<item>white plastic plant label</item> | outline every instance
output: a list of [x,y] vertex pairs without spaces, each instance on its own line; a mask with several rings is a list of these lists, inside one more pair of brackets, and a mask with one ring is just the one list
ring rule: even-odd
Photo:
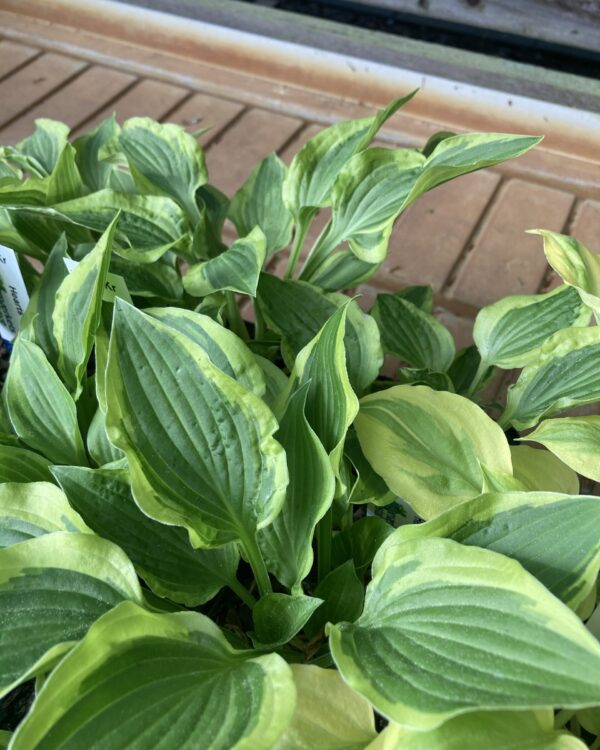
[[[125,281],[123,277],[109,272],[107,278],[103,295],[103,300],[107,302],[114,302],[117,296],[130,303],[133,303]],[[79,262],[70,258],[64,258],[64,262],[70,274]]]
[[5,340],[11,342],[15,337],[19,327],[20,320],[29,302],[29,298],[15,252],[11,249],[0,245],[0,336]]

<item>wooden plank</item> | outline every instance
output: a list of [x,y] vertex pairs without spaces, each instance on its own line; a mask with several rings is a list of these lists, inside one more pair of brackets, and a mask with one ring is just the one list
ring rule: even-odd
[[456,271],[444,291],[448,296],[481,307],[508,295],[533,293],[537,291],[546,273],[547,265],[538,237],[525,234],[526,229],[537,227],[560,231],[564,228],[574,199],[570,193],[518,180],[511,180],[502,186],[498,195]]
[[0,125],[7,123],[53,91],[86,67],[85,62],[49,52],[37,58],[11,76],[0,83],[0,101],[2,105],[0,112]]
[[588,11],[581,7],[584,3],[578,2],[576,12],[572,12],[556,3],[545,0],[495,0],[489,2],[466,2],[462,0],[394,0],[361,0],[362,4],[393,12],[406,13],[424,18],[459,24],[517,35],[552,43],[596,51],[600,34],[600,9],[593,10],[590,6]]
[[93,117],[81,125],[79,132],[93,128],[107,117],[115,113],[118,121],[122,122],[131,117],[138,116],[145,116],[160,120],[190,94],[184,88],[159,81],[149,80],[143,80],[137,82],[133,87],[129,88],[116,99],[112,100],[110,104],[95,113]]
[[111,100],[135,81],[135,77],[121,72],[98,66],[93,66],[59,90],[0,131],[0,139],[5,143],[15,143],[30,133],[33,129],[35,118],[42,117],[61,120],[74,129],[88,118],[107,102]]
[[271,152],[281,149],[302,125],[302,121],[286,116],[257,109],[249,109],[207,149],[207,163],[212,183],[231,197],[247,178],[254,167]]
[[489,171],[481,171],[441,186],[419,198],[399,219],[392,234],[388,256],[375,276],[376,282],[380,279],[383,284],[398,287],[415,284],[430,284],[436,292],[442,287],[464,248],[499,182],[499,176]]
[[245,109],[242,103],[203,94],[195,94],[168,115],[168,121],[182,125],[189,131],[195,131],[202,128],[209,128],[200,138],[200,142],[205,146],[216,139],[221,131],[235,118]]
[[20,67],[33,58],[40,54],[40,50],[35,48],[15,43],[8,40],[0,40],[0,78],[4,78],[14,70]]

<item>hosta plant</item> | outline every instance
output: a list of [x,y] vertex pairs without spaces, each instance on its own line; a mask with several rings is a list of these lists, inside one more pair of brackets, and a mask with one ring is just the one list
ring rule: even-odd
[[[600,328],[588,324],[600,307],[600,260],[573,239],[541,230],[547,256],[566,284],[546,294],[509,297],[481,310],[474,324],[474,345],[457,353],[452,335],[434,316],[431,289],[415,286],[379,296],[367,314],[354,296],[340,293],[372,275],[384,258],[394,219],[419,195],[452,178],[524,153],[538,138],[500,134],[435,135],[422,150],[369,147],[379,127],[405,100],[399,100],[375,117],[334,125],[307,142],[287,168],[274,154],[263,160],[231,201],[208,183],[202,148],[177,126],[134,117],[120,128],[112,118],[70,145],[66,127],[43,119],[30,139],[2,151],[2,242],[19,253],[31,298],[14,345],[2,399],[0,442],[0,745],[16,750],[157,750],[441,750],[471,748],[566,750],[600,745],[600,653],[596,582],[600,565],[600,499],[580,492],[580,477],[600,481],[600,427],[595,416],[559,416],[571,407],[600,401]],[[500,371],[521,370],[504,403],[493,402],[487,385]],[[331,217],[311,248],[305,247],[312,221],[321,209]],[[287,251],[285,279],[269,273],[270,257]],[[395,355],[399,366],[393,378],[380,375],[384,353]],[[424,523],[388,523],[408,510]],[[222,232],[227,217],[238,230],[235,242]],[[45,264],[39,277],[27,257]]]

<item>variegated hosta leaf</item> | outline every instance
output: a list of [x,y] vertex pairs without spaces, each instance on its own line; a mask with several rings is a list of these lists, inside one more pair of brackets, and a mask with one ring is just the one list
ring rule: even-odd
[[547,339],[540,349],[535,361],[524,368],[515,384],[509,388],[506,409],[500,419],[502,426],[511,424],[519,431],[536,425],[542,417],[549,416],[572,406],[590,403],[600,400],[600,370],[598,363],[600,356],[600,327],[563,329]]
[[127,158],[133,176],[142,193],[155,192],[169,196],[178,202],[187,212],[191,220],[195,222],[200,217],[195,198],[196,190],[207,182],[208,177],[203,150],[197,140],[180,126],[175,124],[161,124],[148,117],[134,117],[125,122],[118,137],[118,143]]
[[180,274],[176,268],[164,262],[148,263],[138,263],[129,261],[113,254],[111,262],[111,272],[118,274],[124,278],[128,289],[132,295],[143,297],[159,298],[167,302],[177,302],[183,295],[183,286]]
[[428,519],[467,499],[478,496],[482,491],[484,476],[481,466],[512,476],[512,467],[509,446],[501,429],[477,406],[466,398],[448,392],[434,391],[426,386],[401,385],[363,397],[355,424],[362,451],[371,465],[395,494],[407,500],[421,517]]
[[56,302],[56,292],[68,274],[64,260],[67,255],[68,245],[64,233],[52,249],[46,261],[37,291],[36,308],[37,315],[33,323],[34,333],[33,341],[41,347],[50,363],[57,369],[59,356],[57,343],[54,333],[52,315]]
[[367,281],[380,267],[381,263],[368,263],[361,260],[350,250],[343,249],[332,253],[320,264],[317,271],[312,274],[311,279],[312,284],[326,291],[335,291],[354,287]]
[[541,137],[496,133],[470,133],[448,137],[439,142],[424,164],[421,175],[413,187],[403,207],[406,207],[424,193],[443,183],[459,176],[509,160],[522,155],[540,142]]
[[268,593],[260,598],[251,611],[255,630],[249,633],[256,648],[265,649],[273,649],[289,642],[296,634],[300,632],[316,609],[323,604],[323,600],[313,597],[301,595],[289,595],[281,593]]
[[482,309],[477,316],[473,331],[473,336],[482,358],[487,365],[494,365],[504,369],[521,368],[534,361],[544,341],[551,335],[564,328],[589,325],[591,313],[588,307],[583,304],[575,289],[567,286],[563,286],[547,294],[510,296]]
[[55,165],[49,177],[46,201],[48,205],[52,205],[81,197],[86,191],[79,172],[76,161],[76,151],[72,145],[66,144],[63,148]]
[[77,512],[73,510],[63,492],[55,485],[48,482],[32,482],[28,483],[5,483],[0,485],[0,548],[8,547],[31,538],[56,531],[85,532],[90,531]]
[[118,252],[128,260],[143,263],[153,263],[169,250],[177,250],[182,256],[189,252],[191,240],[187,218],[178,205],[172,199],[162,196],[133,194],[104,189],[80,198],[56,204],[50,208],[28,207],[27,210],[64,222],[66,230],[72,224],[103,233],[113,220],[116,213],[121,210],[121,217],[115,240],[119,243]]
[[330,507],[334,496],[335,480],[327,453],[305,416],[305,411],[309,385],[307,382],[291,395],[289,400],[276,437],[285,449],[290,480],[282,510],[272,523],[259,532],[259,542],[269,569],[283,585],[290,589],[296,589],[310,571],[313,562],[312,541],[316,525]]
[[595,311],[596,316],[600,315],[600,256],[592,252],[574,238],[555,232],[538,229],[530,232],[543,236],[544,252],[549,264],[566,283],[574,287],[580,294],[583,301]]
[[185,529],[160,523],[143,514],[133,499],[126,471],[110,469],[93,470],[76,467],[54,467],[53,473],[66,493],[71,504],[96,533],[121,547],[132,561],[138,573],[156,594],[191,607],[204,603],[213,597],[221,588],[234,582],[239,559],[237,547],[232,544],[213,550],[196,550],[191,547]]
[[49,469],[51,462],[39,454],[21,447],[0,445],[0,483],[6,482],[23,483],[42,481],[51,481],[51,475]]
[[539,709],[553,707],[577,708],[596,705],[600,700],[600,645],[575,615],[515,561],[489,550],[465,546],[449,539],[420,539],[406,542],[377,557],[373,567],[373,579],[368,589],[364,612],[355,624],[328,625],[332,655],[346,682],[372,703],[381,714],[406,727],[421,730],[433,729],[455,716],[481,710]]
[[292,664],[291,668],[297,693],[296,708],[291,722],[282,736],[271,750],[364,750],[366,744],[376,737],[373,710],[367,701],[347,686],[336,670],[326,669],[308,665]]
[[548,450],[538,449],[520,444],[510,446],[514,478],[523,484],[526,489],[532,491],[558,492],[566,494],[579,494],[579,479],[576,473]]
[[144,512],[163,523],[186,526],[193,546],[218,546],[240,539],[251,545],[257,530],[271,523],[281,509],[288,478],[284,451],[272,436],[278,426],[271,412],[260,399],[212,364],[202,348],[181,333],[117,299],[113,325],[107,374],[107,428],[110,441],[124,451],[129,462],[133,495]]
[[77,419],[75,403],[38,346],[19,337],[14,346],[4,392],[9,419],[16,434],[28,445],[41,453],[54,463],[75,464],[87,464],[87,459]]
[[291,240],[292,226],[292,216],[283,201],[282,190],[287,171],[286,166],[274,152],[266,157],[253,171],[249,178],[234,196],[229,207],[228,216],[233,222],[240,237],[246,236],[258,225],[266,236],[266,255],[268,256],[287,246]]
[[185,335],[202,348],[212,363],[223,372],[236,380],[260,398],[265,394],[265,382],[263,374],[253,354],[243,341],[233,333],[205,315],[180,308],[162,307],[145,309],[146,313]]
[[[261,309],[270,327],[281,335],[294,358],[313,339],[325,323],[341,305],[348,303],[348,298],[343,295],[325,294],[311,284],[293,280],[282,280],[271,274],[261,274],[258,289],[258,298]],[[354,390],[362,394],[375,380],[383,363],[383,357],[378,328],[374,320],[360,309],[357,302],[353,300],[348,305],[344,343],[346,351],[346,364],[350,381]],[[293,360],[287,363],[292,369]]]
[[0,695],[4,695],[18,683],[43,672],[52,661],[81,638],[96,619],[123,600],[128,599],[141,603],[142,595],[133,566],[123,552],[113,544],[92,534],[63,532],[58,531],[40,536],[0,550],[0,608],[2,623],[0,630]]
[[416,151],[404,149],[371,148],[354,156],[338,175],[332,191],[332,217],[327,229],[322,235],[302,274],[302,278],[312,281],[312,275],[322,260],[342,242],[347,241],[353,253],[363,262],[372,264],[381,262],[386,256],[389,239],[395,221],[422,168],[425,158]]
[[60,121],[43,118],[35,119],[35,128],[34,133],[18,143],[14,149],[10,149],[10,160],[29,172],[40,177],[49,176],[66,144],[69,133],[69,127]]
[[226,290],[255,296],[259,277],[266,257],[266,239],[260,227],[255,227],[248,235],[235,241],[229,249],[217,256],[207,261],[191,266],[183,279],[184,289],[193,296],[202,297],[221,290]]
[[414,96],[415,91],[404,97],[396,100],[379,112],[376,116],[338,123],[322,131],[308,141],[293,159],[283,186],[283,196],[285,204],[298,221],[304,210],[329,204],[331,191],[337,176],[352,155],[366,148],[383,124],[404,104]]
[[[105,412],[99,407],[96,411],[92,419],[87,433],[86,440],[88,453],[97,466],[102,466],[124,458],[123,452],[111,444],[106,431],[105,418]],[[96,384],[98,388],[98,380]]]
[[409,540],[433,537],[447,537],[466,545],[487,548],[518,561],[556,596],[572,609],[576,610],[595,585],[600,565],[600,498],[589,496],[575,496],[544,492],[514,492],[487,494],[461,504],[424,524],[407,524],[396,530],[385,542],[377,555],[384,555],[389,548],[397,546]]
[[299,352],[291,374],[287,391],[282,394],[286,398],[305,384],[309,384],[305,408],[306,419],[327,452],[334,473],[340,482],[340,462],[342,457],[344,440],[349,427],[358,411],[358,400],[352,389],[347,372],[344,339],[349,302],[332,314],[316,336]]
[[406,730],[391,724],[379,737],[389,732],[390,745],[373,743],[364,750],[463,750],[479,747],[483,741],[486,746],[495,750],[584,750],[587,746],[579,739],[564,731],[554,731],[554,716],[551,710],[542,711],[498,712],[487,711],[459,716],[444,723],[441,727],[426,732]]
[[76,750],[109,747],[113,750],[156,750],[160,748],[184,750],[271,750],[289,722],[294,710],[295,688],[290,668],[279,655],[233,650],[215,624],[199,613],[151,614],[130,603],[124,603],[99,621],[83,640],[49,677],[26,720],[21,725],[13,738],[13,750]]
[[93,346],[95,334],[100,322],[101,308],[116,227],[119,220],[118,215],[111,223],[94,248],[71,272],[57,288],[55,304],[52,312],[53,334],[58,353],[58,369],[65,383],[77,399],[82,391],[82,380],[86,372],[88,360]]
[[455,344],[451,333],[430,314],[422,310],[410,301],[397,295],[379,293],[372,313],[379,326],[384,350],[394,354],[417,368],[428,369],[442,374],[451,366],[455,356]]
[[263,395],[263,399],[270,408],[276,400],[285,389],[288,383],[288,379],[284,372],[272,362],[264,357],[254,354],[256,364],[258,365],[262,372],[265,385],[265,391]]
[[545,420],[532,432],[522,439],[542,444],[570,468],[578,473],[595,481],[600,481],[600,416],[591,415],[587,416]]
[[110,187],[110,178],[115,166],[99,158],[100,151],[108,142],[117,137],[120,131],[120,127],[114,114],[104,120],[95,128],[74,141],[73,145],[77,153],[77,163],[80,175],[89,189],[94,192]]

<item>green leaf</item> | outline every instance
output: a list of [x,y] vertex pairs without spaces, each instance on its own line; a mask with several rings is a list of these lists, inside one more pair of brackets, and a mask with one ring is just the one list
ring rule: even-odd
[[311,283],[325,291],[336,291],[351,288],[366,282],[380,267],[381,263],[367,263],[357,258],[352,251],[345,249],[331,253],[311,276]]
[[75,403],[38,346],[27,340],[18,338],[14,346],[4,392],[9,419],[16,434],[28,445],[41,453],[54,463],[75,464],[86,464],[87,460],[78,424]]
[[344,455],[350,461],[357,476],[349,496],[349,501],[353,503],[373,503],[377,505],[386,505],[396,497],[388,488],[385,482],[373,469],[365,457],[361,447],[355,430],[349,430],[344,447]]
[[417,368],[427,369],[440,373],[445,372],[453,362],[455,355],[455,344],[451,333],[430,314],[424,311],[406,298],[388,294],[378,294],[372,314],[379,326],[384,351],[394,354]]
[[515,561],[489,550],[465,546],[448,539],[420,539],[406,542],[377,557],[362,616],[355,624],[343,623],[328,626],[332,655],[346,682],[371,702],[378,712],[401,725],[419,730],[433,729],[455,716],[479,710],[532,709],[553,707],[576,708],[591,706],[600,702],[600,646],[576,616]]
[[513,475],[509,447],[501,428],[495,423],[476,405],[464,397],[446,392],[435,391],[425,386],[412,386],[400,385],[363,398],[355,425],[363,453],[375,471],[382,477],[393,492],[407,500],[421,517],[428,519],[467,499],[478,496],[483,486],[482,464],[490,470]]
[[563,280],[567,284],[576,288],[583,301],[595,311],[596,315],[600,314],[600,257],[587,249],[584,245],[573,238],[559,233],[538,229],[529,232],[543,236],[544,252],[549,264]]
[[[341,305],[346,304],[348,309],[344,339],[348,376],[354,390],[362,394],[375,379],[383,362],[383,357],[377,325],[370,316],[362,312],[356,301],[348,302],[348,298],[342,295],[326,295],[309,283],[292,280],[282,280],[273,275],[264,273],[259,279],[258,296],[260,307],[270,327],[280,334],[294,357],[315,337],[327,321]],[[288,362],[291,368],[294,362]]]
[[342,621],[352,622],[362,613],[365,591],[363,585],[356,575],[354,564],[352,560],[348,560],[327,574],[313,592],[313,596],[324,600],[324,604],[316,611],[307,624],[306,631],[310,636],[314,635],[323,630],[327,623],[336,623]]
[[309,385],[307,382],[291,395],[277,433],[276,437],[285,450],[290,481],[287,488],[285,500],[280,513],[269,526],[260,531],[259,542],[269,568],[284,586],[295,590],[310,571],[313,561],[312,541],[316,525],[331,506],[335,488],[335,481],[326,451],[306,418],[305,411]]
[[76,151],[74,147],[67,143],[63,148],[58,159],[51,173],[48,183],[47,204],[51,205],[78,198],[82,196],[85,190],[76,162]]
[[357,572],[360,576],[365,573],[368,567],[372,562],[378,550],[386,539],[394,532],[394,528],[381,518],[374,516],[365,516],[352,524],[348,532],[351,543],[352,555]]
[[255,227],[246,237],[236,240],[227,251],[205,262],[190,267],[183,279],[184,289],[193,296],[202,297],[217,291],[226,290],[255,296],[259,277],[266,255],[266,239],[260,227]]
[[196,198],[199,214],[199,218],[194,229],[193,248],[193,259],[207,259],[215,257],[227,249],[221,238],[223,227],[227,214],[230,202],[226,195],[213,186],[209,185],[204,185],[197,191]]
[[283,200],[298,221],[303,209],[329,205],[331,190],[338,174],[352,155],[366,148],[381,127],[396,111],[413,97],[417,91],[413,91],[407,96],[394,101],[375,116],[338,123],[320,132],[306,143],[293,159],[283,186]]
[[208,178],[203,149],[194,137],[186,132],[181,126],[173,124],[161,124],[148,117],[136,117],[128,120],[123,124],[118,140],[121,148],[126,156],[135,180],[142,192],[156,192],[169,196],[178,202],[187,212],[190,220],[197,221],[199,214],[195,198],[196,190],[207,182]]
[[288,383],[288,379],[284,372],[272,362],[264,357],[256,354],[254,356],[256,363],[261,368],[266,389],[263,398],[270,408],[286,387]]
[[536,425],[542,417],[549,416],[573,406],[590,403],[600,400],[600,370],[597,365],[600,354],[600,327],[563,329],[547,339],[541,347],[535,361],[524,368],[515,384],[509,388],[506,409],[500,419],[502,425],[512,424],[519,431]]
[[481,357],[476,346],[472,345],[459,351],[448,371],[448,375],[451,379],[456,392],[462,395],[467,395],[473,388],[473,392],[478,391],[486,385],[495,372],[494,368],[490,368],[480,377],[481,369]]
[[255,648],[272,649],[289,642],[305,625],[315,610],[324,603],[321,599],[305,596],[291,596],[281,593],[270,593],[260,599],[254,607],[252,613],[255,631],[251,634]]
[[68,244],[64,233],[53,247],[46,261],[38,289],[36,309],[38,314],[35,319],[34,324],[35,335],[34,340],[43,350],[49,362],[56,368],[58,364],[59,353],[52,323],[52,316],[56,301],[56,295],[59,287],[68,274],[64,260],[67,255]]
[[70,506],[65,495],[58,487],[48,482],[31,482],[26,484],[6,483],[0,485],[0,548],[8,547],[31,538],[56,531],[85,532],[89,530],[79,515]]
[[399,384],[421,385],[425,385],[435,390],[444,391],[455,392],[455,388],[448,374],[427,369],[421,369],[402,367],[397,371],[396,377]]
[[145,309],[147,314],[185,335],[192,341],[203,349],[210,361],[223,372],[236,380],[260,398],[265,392],[265,380],[261,369],[255,357],[242,340],[233,333],[205,315],[183,309],[167,307],[161,308]]
[[403,207],[406,207],[424,193],[443,183],[459,176],[509,160],[522,155],[540,142],[543,138],[539,137],[496,133],[470,133],[463,135],[451,136],[439,142],[425,162],[421,174],[412,189]]
[[149,264],[132,262],[113,254],[110,267],[110,271],[123,277],[131,294],[141,297],[159,298],[171,302],[180,300],[183,295],[183,287],[180,275],[176,268],[160,262]]
[[410,540],[431,537],[447,537],[466,545],[487,548],[518,561],[550,591],[575,611],[594,586],[600,566],[600,538],[597,532],[600,522],[600,498],[588,496],[575,496],[546,492],[508,492],[486,494],[457,506],[424,524],[409,524],[401,527],[388,538],[379,554],[386,554],[387,549]]
[[234,582],[239,559],[239,553],[233,543],[214,550],[196,550],[191,547],[185,529],[159,523],[143,513],[133,499],[126,471],[109,469],[94,470],[75,467],[53,467],[53,473],[75,509],[96,533],[121,547],[132,561],[138,573],[156,594],[191,607],[207,602],[223,587]]
[[0,205],[4,205],[10,208],[24,208],[28,210],[38,210],[43,213],[48,213],[49,209],[44,209],[48,190],[48,178],[43,178],[31,177],[22,182],[19,178],[4,178],[0,179]]
[[[400,748],[404,750],[462,750],[477,746],[484,739],[487,746],[496,750],[585,750],[586,745],[574,736],[562,731],[554,731],[553,711],[545,710],[533,712],[489,712],[473,713],[456,717],[437,728],[426,732],[405,730],[391,726],[397,733],[398,745],[391,745],[389,750]],[[388,750],[375,745],[365,750]]]
[[[295,691],[290,668],[279,655],[233,650],[216,625],[200,613],[151,614],[130,603],[124,603],[99,621],[84,639],[49,677],[26,720],[21,724],[13,739],[13,750],[78,750],[95,747],[123,748],[132,744],[143,750],[164,748],[215,750],[270,750],[289,722],[293,713]],[[234,707],[238,696],[243,696],[243,706]]]
[[88,188],[93,192],[99,191],[110,186],[110,180],[114,167],[110,163],[99,158],[100,150],[112,139],[116,138],[120,132],[120,128],[114,114],[104,120],[95,128],[74,141],[73,145],[77,153],[77,164],[81,177]]
[[7,750],[12,737],[12,733],[4,730],[0,730],[0,747],[3,750]]
[[[106,431],[105,418],[105,413],[100,406],[96,411],[93,417],[89,427],[86,439],[88,452],[95,463],[99,466],[103,466],[109,463],[122,459],[124,456],[123,452],[111,444]],[[99,382],[97,377],[96,382],[96,387],[99,388]]]
[[305,411],[306,419],[327,452],[334,474],[340,480],[340,466],[346,434],[358,410],[358,400],[352,389],[347,372],[344,339],[347,312],[349,305],[348,303],[336,311],[327,321],[316,336],[299,352],[289,380],[288,393],[284,392],[286,398],[305,384],[309,383]]
[[43,672],[48,663],[82,637],[96,619],[123,600],[128,599],[141,603],[142,594],[133,567],[122,551],[108,541],[87,533],[54,532],[30,539],[0,550],[0,601],[3,614],[3,628],[0,634],[0,695],[4,695],[20,682]]
[[76,400],[80,395],[89,357],[93,346],[95,334],[100,322],[101,308],[113,243],[119,216],[116,216],[93,249],[71,272],[62,282],[56,292],[56,298],[52,314],[54,338],[58,349],[58,368],[63,379]]
[[311,257],[306,265],[301,277],[312,281],[312,274],[320,261],[342,242],[347,241],[352,252],[363,262],[372,264],[381,262],[386,256],[389,239],[395,221],[403,207],[404,203],[424,164],[424,157],[417,152],[407,149],[392,150],[383,148],[371,148],[354,156],[339,174],[332,190],[332,215],[330,224],[321,236]]
[[309,665],[292,664],[291,667],[297,692],[296,708],[290,724],[272,750],[364,750],[365,744],[376,736],[373,711],[369,703],[347,686],[337,671]]
[[520,444],[510,446],[511,456],[513,467],[514,478],[521,482],[528,490],[537,491],[559,492],[567,494],[579,494],[579,481],[577,474],[548,450],[541,450]]
[[28,171],[38,176],[43,177],[51,174],[66,144],[69,133],[69,127],[61,122],[49,119],[41,118],[35,120],[35,132],[19,143],[11,156],[12,160]]
[[546,420],[523,439],[542,444],[570,468],[578,473],[595,481],[600,481],[600,416],[586,416]]
[[433,295],[433,288],[429,285],[415,285],[402,288],[394,294],[395,297],[406,300],[416,306],[424,312],[432,315],[434,302]]
[[547,294],[510,296],[482,309],[478,314],[474,325],[473,336],[482,358],[487,365],[494,365],[504,369],[521,368],[535,361],[541,346],[548,337],[561,329],[576,326],[588,326],[590,319],[590,310],[582,302],[575,290],[565,285]]
[[258,225],[266,236],[266,253],[267,257],[287,246],[291,240],[292,226],[292,216],[283,202],[282,191],[287,171],[286,167],[275,153],[268,156],[254,169],[249,178],[233,197],[228,214],[235,226],[240,237],[248,235]]
[[23,483],[52,480],[49,470],[50,461],[38,454],[21,447],[0,445],[0,483],[6,482]]
[[129,260],[142,263],[152,263],[165,254],[168,250],[173,249],[184,255],[188,254],[191,241],[187,219],[177,204],[169,198],[161,196],[127,194],[108,189],[104,189],[83,197],[57,204],[50,208],[28,208],[46,217],[50,217],[66,223],[84,227],[99,232],[104,232],[113,221],[116,213],[121,211],[121,217],[115,239],[119,245],[119,253]]
[[124,451],[129,462],[133,494],[137,503],[147,515],[168,524],[186,526],[193,546],[218,546],[241,539],[250,544],[257,530],[271,523],[281,508],[287,483],[287,472],[283,448],[271,437],[278,427],[275,419],[263,402],[212,364],[202,349],[186,336],[117,299],[107,374],[107,428],[110,441]]

